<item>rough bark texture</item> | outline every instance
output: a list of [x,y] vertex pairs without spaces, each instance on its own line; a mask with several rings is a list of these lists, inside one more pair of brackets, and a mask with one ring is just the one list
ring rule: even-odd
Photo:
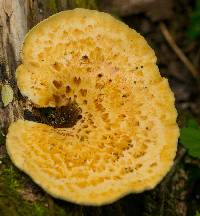
[[29,29],[41,20],[56,12],[76,7],[97,8],[97,4],[95,0],[79,0],[81,1],[63,0],[0,0],[0,90],[3,85],[7,84],[12,88],[14,95],[13,101],[6,106],[0,101],[0,177],[0,216],[6,215],[10,216],[21,215],[92,215],[121,215],[146,215],[158,216],[165,215],[177,215],[175,210],[176,201],[170,187],[166,187],[169,181],[165,181],[154,190],[137,195],[130,195],[111,205],[100,207],[85,207],[54,199],[48,195],[33,183],[29,178],[14,167],[6,153],[5,144],[5,134],[10,123],[19,118],[23,118],[24,114],[32,112],[31,105],[27,100],[21,96],[16,84],[15,77],[15,70],[20,61],[20,49],[24,36]]

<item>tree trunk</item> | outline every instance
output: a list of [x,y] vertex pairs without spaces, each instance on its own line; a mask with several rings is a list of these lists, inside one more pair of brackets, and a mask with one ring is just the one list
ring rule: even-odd
[[[155,216],[168,215],[172,216],[177,214],[173,211],[171,211],[176,204],[166,201],[169,197],[168,193],[162,185],[157,187],[155,190],[137,195],[130,195],[110,205],[99,207],[85,207],[58,200],[51,197],[34,184],[32,180],[13,166],[6,152],[5,145],[5,136],[10,123],[17,119],[22,118],[27,110],[31,110],[31,106],[27,99],[22,97],[16,85],[15,74],[16,67],[20,64],[20,51],[23,39],[28,30],[40,21],[52,14],[62,10],[70,9],[76,7],[84,7],[93,9],[97,8],[97,4],[95,0],[83,0],[81,1],[65,0],[0,0],[0,89],[2,93],[0,104],[0,174],[0,216],[6,215],[11,216],[20,215],[42,215],[93,215],[121,215],[151,215]],[[168,203],[167,211],[163,206]]]

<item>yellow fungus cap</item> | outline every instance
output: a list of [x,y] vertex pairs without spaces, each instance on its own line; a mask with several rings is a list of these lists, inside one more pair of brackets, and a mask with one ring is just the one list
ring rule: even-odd
[[174,97],[166,79],[161,77],[157,66],[154,52],[141,35],[120,21],[105,13],[83,9],[76,9],[58,13],[41,22],[26,35],[22,50],[22,63],[17,69],[16,77],[18,86],[22,94],[26,96],[36,105],[42,107],[58,107],[65,106],[71,101],[75,101],[82,110],[82,118],[72,128],[54,128],[48,125],[29,121],[19,120],[11,124],[7,137],[6,144],[8,152],[14,164],[20,169],[29,175],[37,184],[54,197],[80,204],[89,205],[101,205],[110,203],[129,193],[136,193],[153,188],[157,185],[171,168],[176,152],[179,132],[176,121],[177,114],[174,104]]

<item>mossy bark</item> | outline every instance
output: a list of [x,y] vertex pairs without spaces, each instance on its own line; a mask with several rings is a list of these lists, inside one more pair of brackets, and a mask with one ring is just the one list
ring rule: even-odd
[[[13,94],[13,99],[6,107],[0,100],[0,124],[1,122],[0,139],[0,216],[33,215],[37,216],[56,215],[62,216],[67,215],[112,215],[116,216],[129,215],[133,216],[146,215],[150,215],[154,216],[159,215],[176,215],[175,206],[176,202],[171,198],[168,197],[171,190],[169,186],[168,190],[163,190],[162,184],[152,191],[136,195],[130,195],[110,205],[99,207],[85,207],[54,199],[48,195],[33,183],[31,179],[14,167],[9,158],[6,152],[5,145],[5,137],[9,124],[19,118],[23,118],[25,111],[30,110],[30,105],[25,98],[22,97],[17,87],[15,79],[15,70],[20,61],[19,53],[23,38],[26,32],[33,26],[43,19],[56,12],[77,7],[83,7],[93,9],[98,9],[98,4],[97,0],[28,0],[0,0],[0,91],[3,85],[7,84],[12,88]],[[168,206],[160,209],[161,205]]]

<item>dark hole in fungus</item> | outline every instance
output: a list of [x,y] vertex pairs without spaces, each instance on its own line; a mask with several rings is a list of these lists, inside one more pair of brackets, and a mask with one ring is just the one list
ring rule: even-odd
[[78,115],[77,119],[81,119],[82,117],[82,115]]
[[62,87],[62,82],[61,81],[53,80],[53,85],[58,89]]
[[121,96],[124,97],[126,98],[128,96],[125,94]]
[[32,108],[32,110],[25,110],[24,113],[24,119],[33,121],[49,125],[54,127],[55,128],[66,128],[73,127],[82,117],[81,113],[82,111],[78,104],[74,102],[72,102],[65,106],[53,108],[47,107],[49,108]]
[[70,86],[66,86],[66,93],[70,93],[71,89]]
[[79,77],[74,77],[74,82],[77,86],[78,85],[81,83],[81,78]]
[[87,94],[87,89],[80,89],[79,91],[81,95],[81,96],[85,97]]
[[61,69],[59,64],[60,63],[56,62],[52,65],[55,70],[59,71]]
[[88,60],[89,59],[87,55],[83,55],[82,58],[82,60]]

